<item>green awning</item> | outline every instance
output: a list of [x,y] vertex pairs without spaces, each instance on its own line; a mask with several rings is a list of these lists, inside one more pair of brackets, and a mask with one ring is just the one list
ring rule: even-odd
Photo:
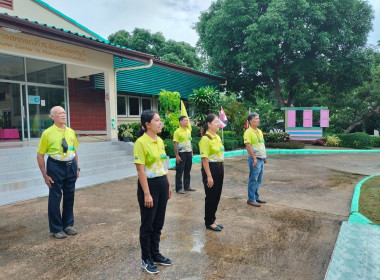
[[[117,91],[121,92],[154,95],[158,95],[162,88],[168,91],[176,91],[180,93],[182,98],[188,98],[190,94],[192,94],[194,89],[198,89],[204,86],[214,86],[218,88],[220,83],[220,77],[215,76],[215,79],[212,79],[212,75],[208,74],[209,78],[204,75],[198,75],[174,70],[154,65],[152,67],[148,68],[126,71],[119,71],[117,74]],[[131,67],[144,65],[143,63],[123,58],[121,62],[118,57],[114,57],[114,68]],[[95,75],[95,88],[104,88],[104,79],[103,75]]]

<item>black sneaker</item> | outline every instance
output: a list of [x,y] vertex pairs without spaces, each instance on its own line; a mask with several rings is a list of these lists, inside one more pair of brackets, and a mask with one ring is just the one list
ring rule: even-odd
[[155,264],[163,265],[168,266],[170,266],[172,263],[172,261],[168,258],[165,257],[160,254],[156,255],[158,256],[153,257],[153,260]]
[[150,258],[145,260],[142,260],[141,265],[142,268],[146,270],[149,274],[155,274],[159,272],[158,268],[157,267],[154,263],[152,259]]

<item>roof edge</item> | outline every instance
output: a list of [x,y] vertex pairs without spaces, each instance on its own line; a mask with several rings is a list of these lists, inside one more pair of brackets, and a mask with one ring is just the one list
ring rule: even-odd
[[41,6],[49,10],[66,20],[75,25],[86,32],[91,34],[97,38],[98,38],[107,42],[109,41],[106,39],[82,25],[76,21],[54,8],[48,4],[41,0],[32,0]]

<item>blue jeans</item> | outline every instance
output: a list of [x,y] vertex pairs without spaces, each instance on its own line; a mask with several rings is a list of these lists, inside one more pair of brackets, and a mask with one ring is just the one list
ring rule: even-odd
[[249,171],[248,192],[248,199],[251,201],[255,201],[259,199],[258,188],[259,190],[262,181],[264,170],[264,160],[259,158],[257,158],[257,165],[254,167],[252,166],[254,161],[252,157],[248,157],[247,162],[248,162],[250,173]]

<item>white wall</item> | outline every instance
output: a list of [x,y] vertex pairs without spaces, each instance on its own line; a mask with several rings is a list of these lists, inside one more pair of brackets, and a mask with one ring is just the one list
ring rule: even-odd
[[70,31],[89,36],[94,37],[94,35],[89,33],[73,24],[69,21],[45,7],[40,5],[32,0],[13,0],[13,11],[3,7],[0,7],[0,13],[6,13],[12,16],[17,16],[21,18],[26,18],[30,21],[37,21],[41,23],[54,26],[58,28],[62,28]]

